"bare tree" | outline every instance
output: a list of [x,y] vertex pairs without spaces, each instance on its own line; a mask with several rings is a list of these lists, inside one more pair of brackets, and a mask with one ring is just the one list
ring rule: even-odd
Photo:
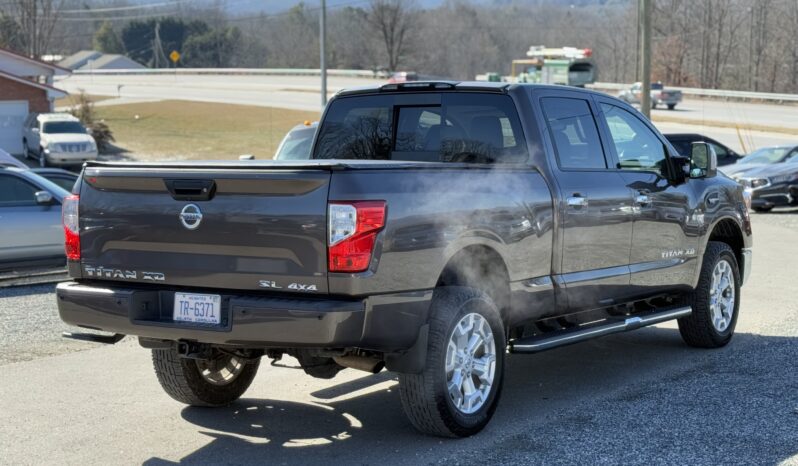
[[[450,0],[423,3],[436,5],[422,10],[417,0],[369,0],[367,7],[348,4],[328,7],[328,50],[330,67],[368,69],[379,67],[413,69],[423,74],[468,79],[486,72],[509,73],[512,59],[523,58],[530,45],[591,47],[601,81],[630,82],[634,79],[637,51],[636,0],[556,0],[496,1]],[[652,77],[672,85],[798,93],[798,0],[654,0]],[[281,13],[237,16],[225,10],[225,0],[213,0],[214,7],[199,8],[192,2],[181,4],[175,16],[206,21],[221,30],[231,20],[244,34],[231,63],[235,66],[312,68],[318,66],[318,8],[301,3]],[[47,53],[69,53],[91,46],[92,37],[106,19],[119,31],[130,21],[110,13],[93,13],[85,4],[100,3],[126,5],[132,0],[0,0],[0,42],[31,55]],[[64,11],[64,18],[59,21],[59,11]]]
[[26,53],[37,58],[48,51],[54,29],[59,19],[60,13],[64,0],[13,0],[8,3],[9,9],[17,19]]
[[414,2],[405,0],[372,0],[368,16],[369,23],[382,38],[384,45],[388,68],[392,71],[396,70],[404,57],[406,50],[408,36],[415,26],[416,12]]

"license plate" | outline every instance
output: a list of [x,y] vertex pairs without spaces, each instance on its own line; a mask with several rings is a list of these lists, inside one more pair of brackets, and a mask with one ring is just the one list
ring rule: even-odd
[[221,295],[216,295],[181,293],[175,293],[173,316],[173,321],[209,324],[220,324],[221,320]]

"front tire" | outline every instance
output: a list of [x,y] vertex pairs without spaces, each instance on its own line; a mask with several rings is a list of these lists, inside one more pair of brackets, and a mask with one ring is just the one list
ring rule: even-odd
[[674,110],[676,105],[677,104],[667,104],[668,111],[669,110]]
[[498,309],[490,297],[476,289],[461,287],[447,287],[436,290],[432,301],[426,364],[424,370],[418,374],[399,374],[399,392],[404,412],[417,430],[427,434],[448,437],[464,437],[474,435],[483,429],[493,416],[501,393],[506,343],[503,324]]
[[245,360],[223,353],[218,353],[216,358],[209,360],[199,360],[180,357],[175,349],[153,349],[152,354],[153,365],[160,385],[169,396],[182,403],[193,406],[214,407],[227,405],[240,398],[250,385],[257,373],[260,360]]
[[733,251],[726,243],[710,241],[705,252],[698,286],[687,299],[693,310],[692,314],[677,321],[681,335],[686,343],[691,346],[705,348],[718,348],[726,345],[732,339],[739,311],[740,277],[737,261]]
[[773,207],[753,207],[753,210],[759,213],[766,213],[771,211]]
[[46,168],[48,165],[46,155],[44,149],[40,147],[39,152],[39,164],[41,168]]

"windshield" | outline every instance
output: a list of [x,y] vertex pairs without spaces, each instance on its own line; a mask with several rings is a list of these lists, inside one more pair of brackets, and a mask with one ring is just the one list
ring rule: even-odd
[[322,123],[313,159],[365,159],[440,162],[493,163],[524,162],[527,154],[519,119],[511,98],[499,94],[455,93],[423,94],[374,95],[338,98],[331,103]]
[[311,144],[316,131],[316,128],[301,128],[303,129],[293,130],[288,133],[278,149],[277,153],[274,158],[276,160],[304,160],[310,158]]
[[663,88],[663,84],[661,83],[651,83],[651,89],[654,90],[662,90]]
[[47,134],[62,134],[66,133],[85,134],[86,132],[85,128],[78,122],[68,121],[60,121],[56,122],[44,122],[42,131]]
[[784,147],[771,147],[769,148],[763,148],[755,151],[743,158],[737,163],[741,164],[768,164],[777,163],[783,161],[789,149]]

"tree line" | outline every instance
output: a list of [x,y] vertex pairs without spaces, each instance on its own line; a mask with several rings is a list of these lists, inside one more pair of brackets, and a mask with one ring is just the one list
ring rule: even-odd
[[[429,9],[412,0],[366,0],[327,8],[328,66],[334,68],[414,71],[426,75],[468,80],[483,72],[509,73],[512,59],[523,58],[530,45],[591,47],[601,81],[630,82],[637,80],[637,0],[583,0],[575,2],[556,0],[506,0],[491,2],[449,0]],[[73,17],[59,16],[54,4],[75,8],[77,0],[12,0],[0,7],[0,44],[24,50],[30,54],[67,53],[93,46],[104,51],[123,53],[148,66],[169,66],[160,53],[178,49],[183,55],[180,66],[313,68],[319,66],[319,4],[303,2],[282,13],[230,15],[220,7],[198,8],[182,2],[169,9],[170,13],[132,20],[88,14],[86,22],[72,21]],[[652,77],[669,85],[798,93],[798,0],[654,0]],[[21,5],[38,4],[36,12],[26,11]],[[45,32],[50,28],[48,36],[38,38],[30,30]],[[126,0],[107,0],[114,5],[127,5]]]
[[107,21],[102,24],[93,37],[93,49],[106,53],[124,54],[135,61],[153,68],[175,66],[168,57],[173,50],[181,53],[180,64],[189,67],[223,68],[232,66],[234,54],[228,52],[237,49],[241,46],[241,31],[235,27],[223,27],[213,28],[204,21],[197,19],[188,21],[174,17],[164,17],[145,20],[136,20],[128,22],[118,31]]

